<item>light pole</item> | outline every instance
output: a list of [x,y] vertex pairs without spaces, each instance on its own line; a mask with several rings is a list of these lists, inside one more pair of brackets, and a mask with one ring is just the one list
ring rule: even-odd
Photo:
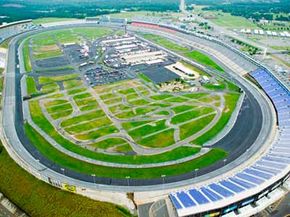
[[166,175],[161,175],[162,181],[162,185],[164,190],[165,179]]
[[90,175],[93,177],[93,182],[95,185],[96,182],[95,177],[97,176],[94,174]]
[[224,159],[223,162],[223,168],[225,166],[227,159]]
[[62,174],[65,175],[65,169],[63,168],[61,168]]
[[129,187],[130,183],[130,176],[127,176],[125,177],[127,181],[127,184]]
[[197,173],[199,169],[200,168],[197,168],[193,171],[195,171],[195,179],[197,177]]

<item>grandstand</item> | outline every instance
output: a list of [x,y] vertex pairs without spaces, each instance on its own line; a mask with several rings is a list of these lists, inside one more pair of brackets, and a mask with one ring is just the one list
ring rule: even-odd
[[245,207],[250,206],[256,206],[267,197],[273,193],[279,187],[289,178],[290,158],[290,92],[281,83],[266,70],[260,68],[249,74],[256,80],[272,101],[277,112],[279,134],[278,138],[267,153],[262,156],[252,165],[237,173],[232,176],[211,184],[197,188],[171,193],[170,198],[176,210],[178,216],[208,215],[213,216],[225,215],[230,216],[238,216]]
[[22,21],[14,22],[6,24],[1,25],[0,28],[0,43],[4,41],[6,39],[18,34],[35,29],[36,27],[32,22],[32,20],[24,20]]

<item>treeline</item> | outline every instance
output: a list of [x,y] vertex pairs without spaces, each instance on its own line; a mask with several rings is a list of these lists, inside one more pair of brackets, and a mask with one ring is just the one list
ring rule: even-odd
[[270,3],[264,3],[244,2],[240,3],[224,4],[217,4],[204,8],[204,10],[220,10],[224,12],[229,13],[236,16],[240,16],[253,19],[257,21],[262,19],[284,21],[290,21],[290,1],[288,0],[280,0],[280,2]]
[[44,17],[76,18],[82,18],[112,13],[117,13],[122,10],[137,11],[143,10],[150,11],[156,11],[160,12],[169,11],[178,11],[178,1],[174,0],[169,0],[165,1],[159,0],[147,0],[141,1],[125,0],[121,1],[111,0],[103,1],[105,0],[87,0],[83,1],[77,0],[67,1],[53,0],[49,1],[37,0],[26,1],[18,0],[8,0],[0,2],[0,11],[1,17],[0,22],[10,22],[19,20],[30,19],[34,19]]

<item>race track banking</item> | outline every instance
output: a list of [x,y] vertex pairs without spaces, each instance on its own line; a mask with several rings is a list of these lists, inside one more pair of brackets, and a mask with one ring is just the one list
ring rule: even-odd
[[[128,180],[124,179],[117,179],[98,177],[93,178],[91,175],[83,174],[67,169],[66,168],[64,173],[61,167],[43,156],[29,141],[24,132],[23,125],[24,121],[23,118],[21,88],[20,87],[21,73],[17,66],[19,63],[18,52],[19,42],[27,36],[38,32],[67,27],[72,26],[60,26],[33,32],[25,33],[14,38],[9,45],[9,49],[5,83],[3,113],[3,122],[4,134],[10,150],[18,158],[17,162],[21,161],[27,170],[28,166],[42,177],[48,177],[65,183],[69,183],[85,187],[90,187],[95,186],[94,181],[102,186],[102,189],[114,190],[119,191],[127,190]],[[226,167],[224,167],[224,162],[220,161],[213,165],[198,171],[199,180],[204,180],[209,179],[235,168],[249,159],[260,150],[267,140],[273,127],[272,124],[275,117],[269,104],[265,97],[251,84],[244,79],[236,75],[232,75],[236,83],[240,84],[246,93],[246,96],[236,122],[228,134],[214,145],[214,146],[223,148],[231,152],[227,159]],[[130,189],[136,191],[150,189],[150,190],[164,188],[163,182],[168,183],[166,188],[179,186],[195,182],[192,173],[189,173],[176,176],[154,179],[130,179]],[[83,24],[77,26],[91,26],[96,24]],[[231,73],[229,69],[227,73]]]

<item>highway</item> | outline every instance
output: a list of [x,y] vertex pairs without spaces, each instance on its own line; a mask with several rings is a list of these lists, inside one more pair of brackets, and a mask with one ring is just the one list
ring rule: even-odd
[[[17,55],[18,51],[18,41],[32,33],[28,33],[15,37],[10,43],[8,56],[7,71],[5,82],[3,114],[3,126],[6,144],[4,144],[10,155],[27,170],[43,180],[48,181],[47,177],[63,183],[68,183],[86,188],[107,190],[110,191],[148,191],[162,189],[168,189],[216,178],[219,174],[225,174],[241,165],[261,151],[269,138],[267,137],[272,135],[274,117],[273,109],[263,94],[260,93],[254,86],[250,84],[238,75],[230,75],[239,83],[243,86],[247,96],[242,106],[242,109],[234,126],[227,136],[214,145],[231,150],[234,144],[239,147],[229,156],[226,167],[222,161],[212,166],[199,170],[197,179],[192,179],[193,174],[189,173],[178,176],[154,179],[150,180],[130,179],[128,184],[128,179],[117,179],[105,178],[83,174],[67,169],[63,169],[58,165],[41,155],[30,143],[24,133],[22,125],[24,121],[22,109],[20,81],[21,77],[20,71],[16,67],[19,62]],[[232,73],[231,69],[226,71]]]

